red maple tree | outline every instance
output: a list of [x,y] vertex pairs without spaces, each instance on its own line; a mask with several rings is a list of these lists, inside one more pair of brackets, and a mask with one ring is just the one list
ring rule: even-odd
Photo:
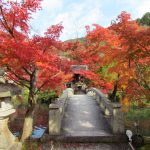
[[[72,47],[69,52],[72,59],[73,59],[79,64],[84,64],[88,65],[90,71],[96,75],[91,79],[94,80],[95,86],[102,87],[103,89],[107,89],[107,85],[113,84],[114,88],[112,94],[112,100],[116,95],[118,90],[121,91],[130,97],[132,94],[132,98],[137,99],[141,98],[144,94],[144,99],[150,100],[148,96],[150,91],[148,74],[149,74],[150,53],[150,37],[149,35],[150,31],[150,27],[143,27],[138,25],[135,20],[132,20],[129,13],[122,12],[110,27],[105,28],[99,25],[95,24],[94,27],[91,31],[89,26],[86,26],[87,34],[85,42],[75,42],[71,45]],[[104,73],[102,72],[103,68],[107,68],[107,72]]]
[[[90,47],[94,46],[92,53],[96,53],[95,54],[96,61],[98,56],[102,56],[100,62],[98,59],[97,63],[102,66],[112,65],[108,68],[109,72],[107,73],[115,73],[117,76],[116,80],[114,80],[114,90],[117,90],[118,87],[121,90],[126,90],[126,94],[132,95],[133,99],[133,94],[137,100],[139,94],[137,93],[142,93],[140,97],[140,99],[143,93],[145,98],[145,99],[149,100],[149,95],[148,97],[150,91],[148,75],[149,74],[149,70],[148,68],[150,64],[150,44],[149,46],[150,40],[150,28],[148,27],[143,27],[138,25],[135,21],[130,19],[130,14],[126,13],[127,12],[122,12],[111,26],[107,28],[102,27],[98,25],[93,25],[96,27],[91,32],[88,27],[88,30],[87,39],[88,39],[90,43]],[[143,91],[141,92],[136,92],[138,91]],[[108,80],[107,77],[106,80]],[[132,94],[131,93],[132,90]]]
[[45,33],[43,37],[37,35],[32,37],[29,36],[30,28],[28,22],[31,18],[31,14],[40,8],[40,0],[34,0],[31,6],[26,3],[19,3],[11,1],[7,2],[1,2],[0,8],[1,12],[0,27],[0,50],[1,58],[0,62],[1,66],[6,68],[7,77],[15,82],[20,85],[29,88],[29,95],[28,100],[31,105],[36,103],[36,95],[38,91],[46,87],[50,88],[54,88],[58,86],[61,82],[64,75],[63,70],[60,66],[60,62],[63,62],[63,58],[59,57],[59,52],[61,48],[61,43],[59,40],[60,33],[61,33],[63,28],[60,24],[50,27]]
[[71,77],[66,75],[67,65],[69,65],[69,60],[60,56],[60,54],[62,47],[61,41],[58,39],[61,33],[63,28],[61,24],[56,25],[49,27],[42,37],[37,35],[33,36],[30,35],[30,28],[29,23],[32,14],[41,8],[40,5],[41,0],[32,0],[32,3],[29,4],[27,1],[23,1],[18,2],[1,0],[0,3],[0,66],[5,68],[6,75],[9,80],[12,80],[19,85],[24,86],[29,89],[28,101],[30,106],[27,112],[27,117],[25,120],[24,129],[22,140],[26,139],[31,134],[31,130],[29,129],[27,124],[31,124],[31,128],[33,122],[28,120],[28,116],[33,119],[34,109],[35,111],[36,97],[38,91],[48,89],[50,88],[53,89],[60,85]]

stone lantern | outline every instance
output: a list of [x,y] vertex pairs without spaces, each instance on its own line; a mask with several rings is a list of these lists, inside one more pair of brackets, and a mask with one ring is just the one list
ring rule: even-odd
[[11,133],[8,127],[8,124],[9,116],[15,112],[15,110],[12,105],[11,102],[11,93],[8,91],[4,92],[0,92],[0,150],[11,150],[15,149],[16,150],[20,150],[21,148],[21,143],[14,141],[16,140],[15,136]]

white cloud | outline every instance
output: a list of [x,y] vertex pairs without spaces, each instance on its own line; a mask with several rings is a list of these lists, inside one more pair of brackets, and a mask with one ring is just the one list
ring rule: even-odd
[[56,9],[61,8],[63,5],[63,0],[45,0],[43,1],[41,7],[42,5],[42,8],[52,11]]
[[[118,3],[120,3],[124,4],[125,8],[127,8],[131,11],[130,12],[134,19],[139,18],[137,17],[142,17],[144,13],[145,14],[146,12],[150,12],[150,0],[125,0],[119,1],[121,0],[114,0]],[[113,0],[109,0],[111,1]]]
[[138,17],[142,17],[144,13],[145,15],[146,12],[150,12],[150,0],[144,0],[140,1],[140,4],[137,4],[135,8],[136,11],[138,15]]
[[63,40],[67,40],[67,39],[80,37],[85,35],[85,25],[91,25],[94,23],[100,24],[104,26],[108,26],[110,24],[111,20],[116,18],[118,14],[119,15],[120,11],[127,11],[131,14],[134,19],[142,16],[144,13],[149,11],[150,1],[150,0],[43,0],[42,5],[42,11],[41,11],[37,13],[33,16],[34,20],[31,23],[31,24],[35,31],[39,32],[39,34],[41,34],[46,30],[48,26],[62,22],[64,27],[64,31],[61,38]]
[[64,26],[65,27],[64,32],[62,36],[62,39],[71,38],[75,38],[80,37],[85,35],[85,27],[86,25],[90,25],[94,23],[98,23],[102,20],[104,20],[104,18],[100,9],[101,6],[99,2],[101,1],[99,0],[92,1],[90,0],[83,0],[80,4],[76,3],[71,3],[69,7],[71,8],[69,12],[64,12],[59,14],[56,18],[54,22],[57,23],[62,21]]
[[41,4],[42,9],[34,14],[33,14],[32,18],[33,18],[30,23],[30,25],[32,29],[32,34],[37,34],[42,35],[50,25],[54,24],[53,21],[54,19],[57,15],[57,11],[61,10],[62,9],[64,0],[43,0]]

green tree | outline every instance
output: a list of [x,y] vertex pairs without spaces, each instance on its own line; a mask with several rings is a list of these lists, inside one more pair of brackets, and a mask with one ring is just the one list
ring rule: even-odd
[[138,18],[137,21],[140,25],[145,25],[150,26],[150,12],[148,12],[144,14],[142,18]]

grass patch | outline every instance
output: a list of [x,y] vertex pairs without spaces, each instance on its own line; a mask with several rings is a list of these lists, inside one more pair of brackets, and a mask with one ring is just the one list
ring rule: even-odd
[[138,108],[133,106],[133,108],[132,106],[126,114],[126,119],[129,120],[135,121],[136,120],[145,120],[150,119],[149,117],[150,115],[150,109],[148,108]]
[[35,141],[36,142],[27,142],[23,143],[22,150],[41,150],[40,144],[39,143]]
[[150,116],[149,118],[150,114],[150,109],[149,107],[141,108],[137,107],[136,105],[132,105],[128,111],[128,112],[125,113],[125,123],[126,129],[129,129],[136,133],[135,121],[136,122],[140,123],[139,124],[138,129],[139,129],[139,133],[144,136],[150,136]]
[[148,145],[150,144],[146,145],[142,147],[137,149],[138,150],[150,150],[150,145]]

